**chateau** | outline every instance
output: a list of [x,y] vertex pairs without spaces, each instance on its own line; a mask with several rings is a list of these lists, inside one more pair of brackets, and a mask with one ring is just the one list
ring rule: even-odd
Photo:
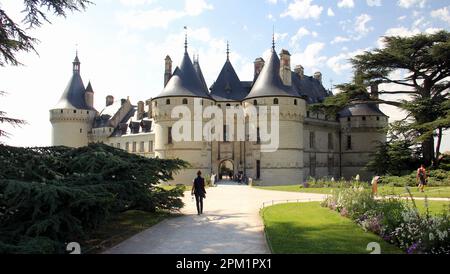
[[[94,90],[90,82],[86,88],[80,74],[80,62],[77,55],[73,63],[73,74],[59,102],[50,112],[50,120],[53,126],[52,143],[56,146],[82,147],[92,142],[100,142],[147,157],[180,158],[190,163],[190,167],[174,175],[174,184],[191,184],[196,172],[200,169],[204,175],[215,173],[222,176],[224,171],[244,174],[261,185],[283,185],[300,184],[310,177],[319,178],[351,178],[359,174],[362,180],[369,180],[372,174],[364,169],[375,149],[377,141],[386,141],[386,135],[382,129],[388,125],[388,118],[376,105],[354,101],[351,106],[341,110],[336,118],[309,110],[310,105],[321,102],[333,94],[322,86],[322,73],[316,72],[313,77],[305,75],[302,65],[296,65],[292,71],[289,51],[283,49],[277,55],[274,42],[268,60],[257,58],[254,63],[254,78],[249,81],[240,80],[231,63],[228,49],[225,63],[215,82],[208,88],[197,58],[192,61],[188,53],[186,39],[184,55],[179,66],[173,69],[171,57],[165,57],[164,87],[158,96],[133,105],[129,98],[116,100],[113,96],[107,96],[104,109],[98,112],[94,107]],[[257,106],[279,106],[279,148],[275,151],[268,152],[261,149],[262,141],[248,139],[248,130],[244,140],[226,140],[230,129],[224,122],[222,140],[212,141],[188,141],[177,142],[173,140],[172,127],[179,120],[170,115],[176,106],[185,106],[194,112],[195,104],[199,100],[202,108],[214,105],[225,111],[231,108],[241,107],[245,110]],[[207,118],[194,116],[191,122],[208,122]],[[378,97],[378,89],[374,85],[371,89],[371,96]],[[245,118],[244,125],[258,127]]]

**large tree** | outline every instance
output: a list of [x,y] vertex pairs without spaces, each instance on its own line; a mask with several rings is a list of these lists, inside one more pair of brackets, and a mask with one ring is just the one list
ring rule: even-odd
[[[381,104],[387,104],[399,107],[408,113],[407,127],[417,133],[416,141],[420,142],[424,162],[429,166],[436,158],[436,154],[439,154],[439,146],[435,155],[434,138],[437,134],[439,145],[442,137],[442,130],[450,126],[444,117],[448,114],[448,106],[450,83],[450,33],[444,30],[434,34],[421,34],[410,37],[384,37],[384,47],[366,52],[350,60],[358,73],[354,83],[342,86],[347,89],[353,85],[357,87],[371,87],[381,84],[395,84],[396,89],[387,89],[377,91],[381,98],[375,97],[370,99]],[[383,95],[403,95],[401,100],[383,100]]]
[[[16,22],[5,12],[0,2],[0,67],[7,65],[12,65],[16,66],[21,64],[16,55],[20,52],[36,52],[35,45],[39,41],[35,38],[26,33],[31,29],[40,26],[45,22],[51,23],[46,13],[50,13],[59,16],[66,16],[67,11],[77,11],[84,10],[91,2],[87,0],[24,0],[24,10],[21,12],[25,15],[21,22],[24,26],[20,25]],[[25,123],[23,120],[8,117],[5,112],[0,111],[0,124],[6,123],[15,126],[19,126]],[[0,129],[0,137],[8,136],[8,133]],[[0,90],[0,96],[5,95],[5,92]]]

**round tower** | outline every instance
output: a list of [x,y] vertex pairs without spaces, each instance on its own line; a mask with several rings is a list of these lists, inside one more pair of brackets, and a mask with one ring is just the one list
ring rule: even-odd
[[342,158],[341,167],[341,174],[344,178],[349,179],[356,177],[356,175],[360,175],[361,180],[369,181],[374,174],[365,169],[367,163],[371,160],[372,154],[377,148],[380,142],[386,142],[386,128],[390,119],[380,110],[376,104],[370,103],[366,103],[362,101],[355,101],[352,105],[342,110],[339,114],[339,119],[341,127],[341,134],[340,132]]
[[73,74],[63,94],[55,108],[50,110],[50,121],[52,125],[52,145],[55,146],[80,147],[88,145],[89,141],[89,134],[92,128],[93,121],[97,113],[97,112],[93,106],[93,94],[92,85],[88,85],[89,89],[85,89],[80,73],[80,62],[77,54],[73,63]]
[[[184,56],[180,66],[175,69],[161,94],[152,99],[152,116],[154,120],[155,141],[154,145],[155,151],[155,156],[164,159],[173,159],[178,158],[186,161],[191,165],[174,176],[174,180],[170,183],[179,184],[191,184],[199,169],[205,176],[211,173],[211,150],[210,143],[204,140],[203,135],[203,127],[206,121],[203,118],[203,109],[207,106],[213,105],[214,103],[196,71],[190,58],[187,51],[187,43],[186,43]],[[180,121],[181,113],[183,113],[183,117]]]
[[[306,112],[306,103],[295,90],[291,87],[291,71],[289,67],[289,61],[290,54],[286,51],[282,51],[283,66],[280,66],[280,60],[275,51],[275,45],[273,45],[272,52],[269,60],[265,64],[259,76],[252,89],[244,101],[244,106],[247,115],[251,115],[255,108],[268,107],[268,111],[279,109],[279,120],[274,120],[268,114],[267,131],[273,137],[278,138],[278,142],[271,140],[272,144],[277,145],[271,152],[264,149],[266,145],[262,137],[262,124],[258,122],[257,129],[257,141],[250,141],[247,149],[252,156],[252,160],[247,163],[248,176],[257,180],[262,185],[290,185],[303,183],[304,178],[303,141],[303,122]],[[271,133],[271,127],[273,122],[278,122],[279,133]],[[251,123],[251,119],[247,121],[249,130],[255,127],[255,122]],[[258,109],[258,116],[260,116],[261,109]]]

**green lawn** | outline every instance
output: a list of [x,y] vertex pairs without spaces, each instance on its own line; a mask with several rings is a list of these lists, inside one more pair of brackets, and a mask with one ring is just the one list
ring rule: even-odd
[[337,213],[326,208],[321,207],[319,203],[301,203],[297,204],[286,204],[278,205],[263,209],[262,213],[266,229],[267,236],[275,254],[367,254],[371,252],[366,250],[368,244],[375,241],[381,245],[382,254],[403,253],[400,249],[383,241],[381,238],[371,233],[366,232],[356,224],[349,219],[342,217]]
[[[312,193],[325,194],[331,194],[333,190],[338,190],[338,188],[302,188],[298,185],[293,185],[289,186],[282,186],[260,187],[255,188],[266,190],[282,191],[293,192]],[[414,197],[421,197],[446,198],[450,198],[450,187],[429,187],[425,189],[425,193],[419,192],[417,188],[410,188],[411,191]],[[394,187],[380,186],[378,189],[380,195],[390,195],[392,194],[397,195],[408,196],[405,187]]]
[[82,253],[99,253],[118,244],[123,241],[140,232],[149,228],[165,219],[172,217],[179,216],[179,215],[166,212],[161,212],[151,213],[131,210],[123,213],[113,218],[90,235],[90,239],[81,244]]
[[[450,202],[438,201],[428,201],[428,207],[431,215],[436,215],[443,213],[446,210],[448,210],[450,206]],[[421,213],[425,213],[426,212],[425,201],[415,201],[416,205],[418,209]],[[406,202],[410,205],[412,205],[410,201]]]

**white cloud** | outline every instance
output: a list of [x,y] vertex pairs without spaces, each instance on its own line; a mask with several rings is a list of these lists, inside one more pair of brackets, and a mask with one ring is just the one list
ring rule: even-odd
[[431,16],[434,18],[436,18],[446,22],[449,24],[450,24],[450,14],[448,6],[437,10],[434,10],[431,12]]
[[381,0],[367,0],[367,5],[371,7],[376,6],[380,6],[382,5]]
[[399,0],[398,3],[399,6],[405,8],[417,7],[421,8],[425,7],[427,0]]
[[331,17],[335,16],[335,14],[332,8],[328,8],[327,13],[327,15]]
[[204,0],[186,0],[185,3],[185,10],[188,16],[197,16],[201,14],[205,11],[208,10],[213,10],[213,5],[209,4]]
[[154,0],[120,0],[120,2],[122,5],[129,6],[135,6],[147,4],[151,4],[154,3]]
[[355,25],[355,29],[358,33],[359,37],[362,37],[366,35],[371,31],[374,29],[372,27],[368,27],[367,25],[372,19],[372,17],[370,15],[366,14],[362,14],[356,18]]
[[351,41],[351,39],[347,37],[339,36],[335,37],[331,42],[331,44],[343,43],[346,42]]
[[352,65],[349,60],[357,55],[362,54],[366,49],[361,49],[351,52],[347,52],[341,53],[328,59],[326,63],[329,68],[333,70],[336,74],[341,75],[342,73],[350,71],[352,69]]
[[[160,7],[157,7],[145,10],[141,9],[130,10],[125,12],[119,13],[117,16],[119,22],[123,25],[130,28],[143,30],[151,28],[167,28],[172,22],[187,16],[195,17],[201,14],[205,11],[213,9],[213,6],[209,4],[204,0],[185,0],[185,5],[184,10],[178,10],[164,9]],[[139,0],[133,0],[132,3],[139,3]]]
[[298,45],[297,43],[304,37],[312,34],[309,30],[304,27],[300,27],[302,28],[299,28],[295,35],[292,36],[290,42],[291,47],[298,47]]
[[295,20],[306,19],[312,18],[313,19],[319,19],[320,16],[324,8],[321,6],[312,4],[313,0],[294,0],[294,2],[290,3],[287,10],[283,13],[282,12],[281,17],[285,17],[289,16]]
[[353,8],[355,6],[354,1],[355,0],[340,0],[337,5],[338,5],[339,8]]
[[278,1],[276,0],[267,0],[268,3],[273,4],[277,4]]
[[296,65],[298,64],[302,65],[305,69],[305,71],[309,71],[311,74],[318,70],[317,68],[323,65],[327,58],[321,55],[321,51],[326,47],[324,43],[317,42],[308,45],[303,52],[298,53],[291,55],[292,64]]

